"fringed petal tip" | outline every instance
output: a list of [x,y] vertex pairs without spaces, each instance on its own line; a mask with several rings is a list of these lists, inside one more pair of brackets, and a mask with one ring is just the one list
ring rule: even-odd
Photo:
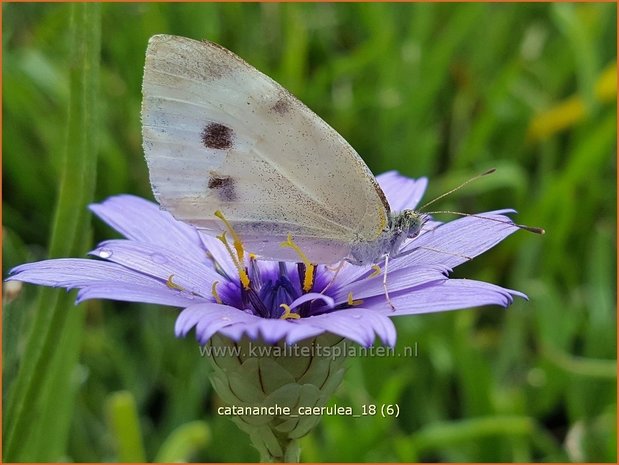
[[394,346],[396,341],[395,327],[389,318],[375,311],[362,308],[342,310],[322,315],[294,320],[268,319],[258,317],[229,306],[212,303],[203,303],[185,308],[178,316],[175,326],[176,337],[185,337],[195,327],[196,338],[200,344],[205,344],[216,332],[237,342],[244,337],[269,344],[275,344],[282,340],[291,345],[324,333],[330,333],[353,341],[365,347],[373,345],[377,336],[384,345]]
[[[392,301],[396,308],[395,311],[384,310],[380,313],[395,317],[405,315],[431,313],[477,307],[489,305],[496,305],[506,308],[510,306],[516,297],[528,299],[523,293],[481,281],[462,279],[450,279],[443,282],[432,283],[425,287],[410,292],[392,296]],[[378,306],[378,302],[373,302],[374,306]]]

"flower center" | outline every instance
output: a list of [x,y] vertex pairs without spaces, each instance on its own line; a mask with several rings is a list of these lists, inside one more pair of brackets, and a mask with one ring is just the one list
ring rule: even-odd
[[288,305],[301,295],[299,293],[294,287],[287,275],[280,275],[274,283],[271,279],[263,284],[259,292],[260,298],[264,304],[268,313],[268,318],[279,318],[284,314],[284,310],[281,305],[283,304]]
[[[284,262],[278,262],[278,272],[275,276],[272,271],[263,273],[259,268],[255,255],[249,253],[249,263],[246,267],[246,252],[240,238],[232,226],[226,219],[222,212],[218,210],[215,214],[224,224],[226,230],[218,238],[226,249],[238,273],[240,288],[241,302],[235,302],[234,296],[226,296],[222,299],[217,290],[217,283],[213,283],[212,294],[217,303],[232,305],[245,309],[249,309],[255,314],[264,318],[272,318],[295,319],[309,314],[312,306],[310,301],[301,304],[298,310],[291,309],[289,305],[301,296],[311,292],[315,284],[316,272],[316,265],[312,264],[297,244],[293,241],[292,236],[288,235],[287,240],[281,243],[282,247],[292,248],[300,258],[301,262],[297,263],[298,283],[296,287],[291,278],[292,274]],[[221,270],[220,266],[213,260],[217,271]],[[232,239],[232,244],[228,243],[227,232]],[[231,277],[221,274],[231,281]]]

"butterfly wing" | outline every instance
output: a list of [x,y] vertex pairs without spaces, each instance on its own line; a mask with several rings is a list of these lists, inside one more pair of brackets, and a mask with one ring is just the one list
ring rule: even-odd
[[213,214],[220,209],[251,251],[270,259],[295,260],[294,252],[279,245],[290,234],[314,263],[332,263],[347,257],[353,242],[375,239],[386,226],[389,206],[372,173],[354,150],[339,134],[296,98],[274,81],[220,45],[175,36],[157,35],[150,39],[146,55],[142,108],[143,142],[154,194],[161,206],[176,217],[210,233],[223,231],[222,223]]

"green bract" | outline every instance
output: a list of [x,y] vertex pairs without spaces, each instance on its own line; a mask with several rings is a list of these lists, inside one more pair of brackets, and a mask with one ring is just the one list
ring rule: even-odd
[[[244,339],[239,343],[219,335],[214,335],[205,348],[214,369],[210,379],[216,391],[225,403],[240,410],[246,408],[248,412],[255,412],[276,406],[279,411],[289,409],[291,415],[240,415],[232,416],[233,421],[250,436],[252,443],[260,453],[262,461],[295,462],[299,460],[299,448],[297,440],[310,432],[320,420],[320,416],[297,414],[299,408],[324,407],[343,379],[346,351],[342,349],[345,339],[330,335],[323,335],[303,341],[296,346],[286,346],[282,343],[269,345]],[[312,350],[319,345],[323,350]]]

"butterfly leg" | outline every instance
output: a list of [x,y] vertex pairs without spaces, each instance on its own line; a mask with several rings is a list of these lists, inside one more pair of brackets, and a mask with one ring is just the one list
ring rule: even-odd
[[312,264],[307,257],[303,252],[299,246],[293,241],[291,233],[287,235],[287,240],[280,244],[281,247],[288,247],[293,249],[297,254],[305,267],[305,274],[303,278],[302,288],[304,293],[309,292],[312,288],[314,284],[314,278],[316,265]]
[[343,267],[345,263],[345,260],[341,260],[337,266],[336,268],[327,267],[328,270],[334,272],[334,274],[331,279],[329,283],[324,287],[322,291],[319,293],[324,294],[327,289],[335,282],[337,276]]
[[387,302],[393,311],[397,310],[396,309],[393,303],[390,298],[388,290],[387,282],[388,268],[389,258],[389,254],[386,254],[385,257],[384,271],[383,278],[383,284],[385,296]]

